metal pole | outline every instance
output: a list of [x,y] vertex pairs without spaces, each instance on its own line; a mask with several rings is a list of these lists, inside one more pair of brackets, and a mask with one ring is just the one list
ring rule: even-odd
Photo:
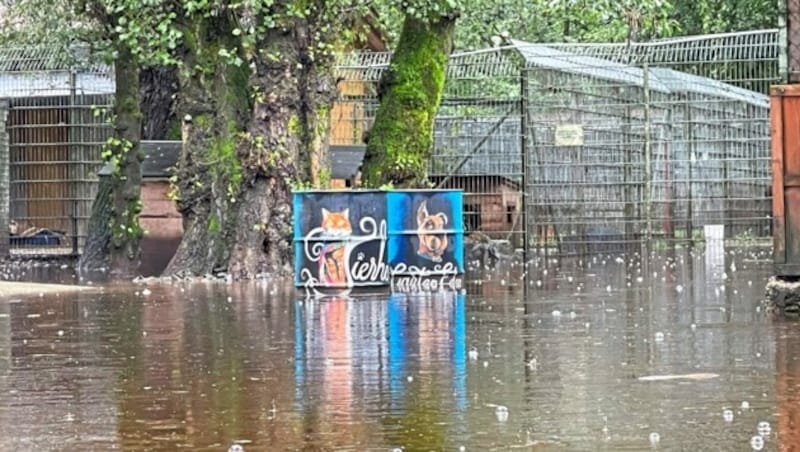
[[530,226],[527,215],[528,166],[527,149],[527,138],[529,118],[527,81],[525,69],[520,70],[520,133],[520,161],[522,166],[521,183],[522,188],[521,193],[521,212],[523,228],[522,232],[523,246],[523,262],[527,264],[529,253],[529,238],[528,231]]
[[644,133],[645,173],[645,236],[644,234],[645,244],[649,250],[651,234],[652,190],[652,167],[651,162],[652,156],[652,152],[650,132],[650,122],[651,118],[650,109],[649,80],[649,72],[646,62],[643,67],[644,109]]
[[687,155],[687,165],[688,181],[686,237],[690,245],[694,245],[693,234],[693,172],[694,150],[694,142],[692,118],[692,108],[687,97],[684,96],[684,102],[686,114],[685,119]]
[[75,110],[77,102],[76,95],[77,75],[75,70],[70,70],[70,92],[68,116],[68,137],[69,159],[68,165],[69,189],[71,216],[70,215],[72,234],[72,254],[77,256],[79,248],[78,238],[79,234],[78,227],[77,187],[76,160],[76,154],[75,150],[76,144],[74,125],[77,124]]
[[6,132],[6,121],[9,106],[7,101],[0,100],[0,258],[6,257],[10,255],[10,238],[9,234],[10,214],[10,154],[8,136]]

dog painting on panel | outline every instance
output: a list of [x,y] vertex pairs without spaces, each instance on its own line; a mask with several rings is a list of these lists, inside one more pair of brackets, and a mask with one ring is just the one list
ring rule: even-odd
[[447,216],[443,213],[430,214],[427,208],[427,204],[424,200],[417,209],[417,235],[419,240],[418,255],[433,262],[441,262],[444,254],[448,246],[448,239],[444,229],[445,225],[449,222]]

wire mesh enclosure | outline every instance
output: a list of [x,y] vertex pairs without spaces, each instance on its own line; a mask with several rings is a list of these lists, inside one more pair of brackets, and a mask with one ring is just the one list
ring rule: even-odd
[[537,249],[562,253],[637,250],[642,241],[657,245],[698,238],[706,225],[723,225],[726,237],[770,236],[770,218],[769,85],[780,80],[778,61],[781,48],[777,30],[752,32],[676,39],[626,45],[542,45],[514,42],[525,59],[525,89],[527,151],[530,156],[526,188],[532,243]]
[[111,132],[107,120],[114,90],[113,72],[106,66],[82,64],[77,56],[57,48],[0,48],[0,98],[6,99],[9,107],[5,127],[9,140],[10,206],[11,254],[78,254],[82,250],[97,183],[96,173],[100,167],[100,149]]
[[[642,243],[665,244],[696,239],[707,225],[723,225],[727,237],[770,236],[770,167],[768,109],[768,86],[781,80],[779,63],[782,46],[778,29],[621,44],[536,44],[514,41],[508,46],[452,55],[442,103],[434,124],[434,147],[428,170],[432,187],[464,190],[464,223],[468,234],[505,243],[513,248],[549,254],[571,254],[639,250]],[[101,148],[111,131],[106,120],[115,86],[111,69],[57,49],[0,48],[0,98],[8,102],[6,126],[9,154],[9,214],[13,229],[12,252],[44,254],[81,252],[97,183]],[[390,53],[355,53],[341,55],[337,67],[339,98],[331,110],[331,145],[365,145],[378,107],[380,79],[390,64]]]
[[[681,38],[641,43],[593,44],[532,44],[513,40],[510,46],[452,55],[444,95],[434,128],[435,143],[429,169],[432,184],[445,188],[462,188],[465,192],[465,224],[469,232],[479,231],[496,240],[506,240],[514,247],[561,254],[639,250],[642,243],[668,244],[700,237],[705,225],[723,225],[727,237],[753,237],[770,235],[770,166],[767,92],[771,84],[780,81],[779,58],[782,47],[778,29]],[[363,144],[376,111],[379,80],[391,60],[388,53],[356,53],[343,56],[338,69],[341,97],[332,118],[334,144]]]

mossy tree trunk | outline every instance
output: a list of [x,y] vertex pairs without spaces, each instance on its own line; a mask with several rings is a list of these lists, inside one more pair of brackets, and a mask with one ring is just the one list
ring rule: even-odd
[[422,19],[410,16],[406,17],[397,47],[394,53],[388,70],[384,73],[379,90],[380,105],[372,128],[369,133],[366,154],[362,170],[362,179],[365,186],[376,187],[389,183],[399,187],[416,187],[426,183],[428,162],[433,143],[433,128],[435,116],[441,101],[449,56],[451,52],[455,21],[455,15],[439,16],[432,19]]
[[140,254],[140,242],[143,232],[139,224],[139,215],[142,209],[141,198],[141,165],[142,157],[139,151],[142,121],[139,86],[139,67],[133,56],[125,47],[121,45],[115,65],[115,74],[116,86],[114,107],[115,119],[115,138],[107,146],[111,154],[112,170],[111,178],[112,199],[110,257],[110,272],[112,277],[126,278],[134,276],[138,273]]
[[[173,68],[160,67],[141,69],[139,79],[141,110],[142,114],[141,127],[142,139],[149,140],[160,140],[169,139],[169,127],[175,121],[173,109],[173,96],[177,88],[175,78],[175,72]],[[110,255],[111,231],[110,224],[112,216],[113,187],[111,177],[102,177],[99,182],[97,194],[93,203],[89,222],[87,240],[79,260],[78,266],[81,272],[88,273],[108,269],[110,262]]]
[[228,64],[219,54],[219,50],[235,48],[232,32],[234,25],[228,15],[221,15],[188,21],[184,31],[186,38],[186,48],[179,77],[179,114],[184,118],[183,131],[183,147],[177,170],[175,192],[179,212],[183,215],[183,237],[176,253],[163,274],[193,276],[209,274],[227,270],[241,187],[241,166],[236,153],[237,143],[246,123],[250,108],[249,71],[247,67]]
[[314,49],[310,24],[305,21],[298,21],[285,30],[275,30],[263,40],[260,47],[265,55],[282,55],[279,59],[259,58],[251,82],[258,92],[272,94],[257,97],[248,129],[249,141],[239,148],[243,166],[243,194],[237,222],[235,241],[229,267],[230,274],[238,280],[264,275],[290,274],[292,270],[292,216],[291,183],[295,181],[309,182],[316,186],[326,184],[329,178],[325,153],[329,124],[329,114],[335,95],[332,73],[332,59],[319,56],[313,57],[308,50]]

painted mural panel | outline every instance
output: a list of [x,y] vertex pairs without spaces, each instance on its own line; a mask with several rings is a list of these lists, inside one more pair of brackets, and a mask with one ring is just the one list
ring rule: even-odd
[[387,193],[387,211],[392,213],[388,218],[388,235],[387,258],[391,273],[392,290],[401,292],[434,291],[444,288],[451,289],[461,289],[460,275],[464,273],[463,240],[463,194],[459,191],[420,191],[391,192]]
[[385,260],[386,232],[386,207],[383,192],[359,191],[345,192],[298,192],[294,194],[295,283],[316,294],[345,294],[354,287],[377,286],[385,285],[388,278],[388,270]]
[[425,292],[461,288],[461,275],[464,271],[462,192],[446,190],[419,190],[415,191],[304,191],[294,193],[295,284],[306,289],[309,295],[343,295],[358,287],[374,288],[388,285],[396,292]]

